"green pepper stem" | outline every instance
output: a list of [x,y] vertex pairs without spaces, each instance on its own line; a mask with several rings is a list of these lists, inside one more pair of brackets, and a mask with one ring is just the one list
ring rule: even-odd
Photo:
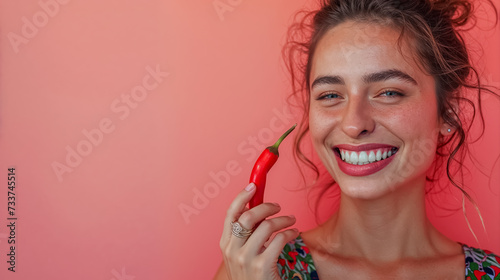
[[278,155],[278,148],[281,143],[295,128],[297,124],[294,124],[291,128],[284,133],[272,146],[268,147],[269,150],[275,154]]

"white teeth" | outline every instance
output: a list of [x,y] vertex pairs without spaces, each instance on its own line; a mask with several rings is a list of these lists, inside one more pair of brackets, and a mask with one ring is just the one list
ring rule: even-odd
[[368,162],[368,156],[366,152],[364,151],[363,151],[359,153],[358,164],[361,165],[362,165]]
[[372,151],[371,150],[368,158],[368,159],[370,163],[371,163],[375,162],[376,158],[375,153]]
[[381,149],[368,151],[352,152],[345,150],[340,150],[339,148],[340,152],[340,156],[342,160],[350,164],[357,165],[363,165],[368,164],[388,158],[396,153],[391,150],[386,149],[383,153]]
[[351,164],[356,165],[358,162],[358,156],[356,152],[352,152],[350,155],[350,158]]

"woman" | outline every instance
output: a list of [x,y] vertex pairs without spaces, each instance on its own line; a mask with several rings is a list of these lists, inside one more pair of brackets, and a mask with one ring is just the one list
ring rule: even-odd
[[[457,30],[471,19],[471,3],[463,0],[431,1],[331,0],[323,2],[319,10],[314,12],[310,37],[303,43],[292,38],[287,46],[294,85],[304,96],[306,114],[297,146],[300,156],[300,143],[305,133],[309,133],[314,147],[323,165],[341,191],[339,209],[325,223],[310,231],[301,233],[296,229],[286,229],[296,223],[293,216],[269,217],[280,212],[279,204],[265,203],[249,210],[245,207],[255,192],[255,186],[251,183],[236,197],[228,210],[220,243],[225,261],[217,273],[216,279],[352,279],[500,279],[499,256],[455,242],[440,233],[427,219],[425,209],[426,179],[445,159],[448,174],[451,162],[463,151],[466,132],[461,120],[465,88],[476,88],[476,97],[486,90],[470,77],[478,78],[470,63],[465,45]],[[231,226],[242,226],[243,232],[234,234]],[[308,55],[301,68],[300,51]],[[291,36],[301,36],[292,27]],[[267,245],[266,240],[276,233],[275,238]],[[453,177],[448,175],[452,184],[458,186]],[[299,29],[307,25],[307,15]]]

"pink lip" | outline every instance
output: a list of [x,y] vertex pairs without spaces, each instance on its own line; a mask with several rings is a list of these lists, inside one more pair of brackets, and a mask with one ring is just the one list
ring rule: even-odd
[[[380,161],[367,164],[363,165],[355,165],[347,163],[342,160],[337,152],[335,152],[336,157],[338,165],[341,171],[348,175],[353,176],[366,176],[370,175],[379,171],[388,165],[394,159],[395,155]],[[352,151],[364,151],[382,148],[391,148],[396,147],[391,145],[383,144],[367,144],[356,146],[345,144],[338,145],[333,147],[333,149],[342,149]]]

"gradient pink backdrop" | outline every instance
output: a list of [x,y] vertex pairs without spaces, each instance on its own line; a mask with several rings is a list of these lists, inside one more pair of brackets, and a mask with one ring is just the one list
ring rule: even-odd
[[[221,262],[218,242],[226,209],[233,198],[245,185],[257,154],[299,118],[289,114],[285,101],[289,89],[287,77],[281,62],[280,53],[286,29],[294,12],[306,4],[299,0],[254,1],[232,0],[208,1],[124,1],[32,0],[20,2],[1,0],[0,105],[0,157],[3,182],[0,192],[0,279],[136,279],[210,279]],[[470,206],[470,219],[480,242],[479,246],[469,231],[460,210],[445,218],[439,209],[431,213],[433,222],[447,235],[456,240],[500,252],[500,163],[496,160],[500,154],[499,100],[489,98],[485,108],[487,129],[483,139],[472,146],[484,172],[491,173],[490,180],[473,167],[468,180],[471,192],[481,207],[489,237],[483,232],[477,217]],[[300,178],[291,156],[291,141],[284,142],[281,158],[269,177],[266,200],[281,202],[284,214],[296,214],[299,228],[305,230],[314,226],[314,216],[308,208],[304,191],[293,191],[300,187]],[[484,76],[491,84],[500,85],[500,31],[498,27],[474,32],[473,37],[484,44]],[[16,197],[16,273],[7,270],[7,170],[11,166],[16,167],[17,180]],[[72,167],[66,162],[69,151],[78,149],[85,155],[79,160],[70,157]],[[66,171],[58,176],[53,165],[67,165]],[[96,137],[90,147],[84,130]],[[214,4],[225,5],[226,11],[217,13]],[[183,216],[179,208],[190,209],[192,215]],[[149,88],[141,92],[141,84]],[[125,100],[135,93],[135,99]]]

